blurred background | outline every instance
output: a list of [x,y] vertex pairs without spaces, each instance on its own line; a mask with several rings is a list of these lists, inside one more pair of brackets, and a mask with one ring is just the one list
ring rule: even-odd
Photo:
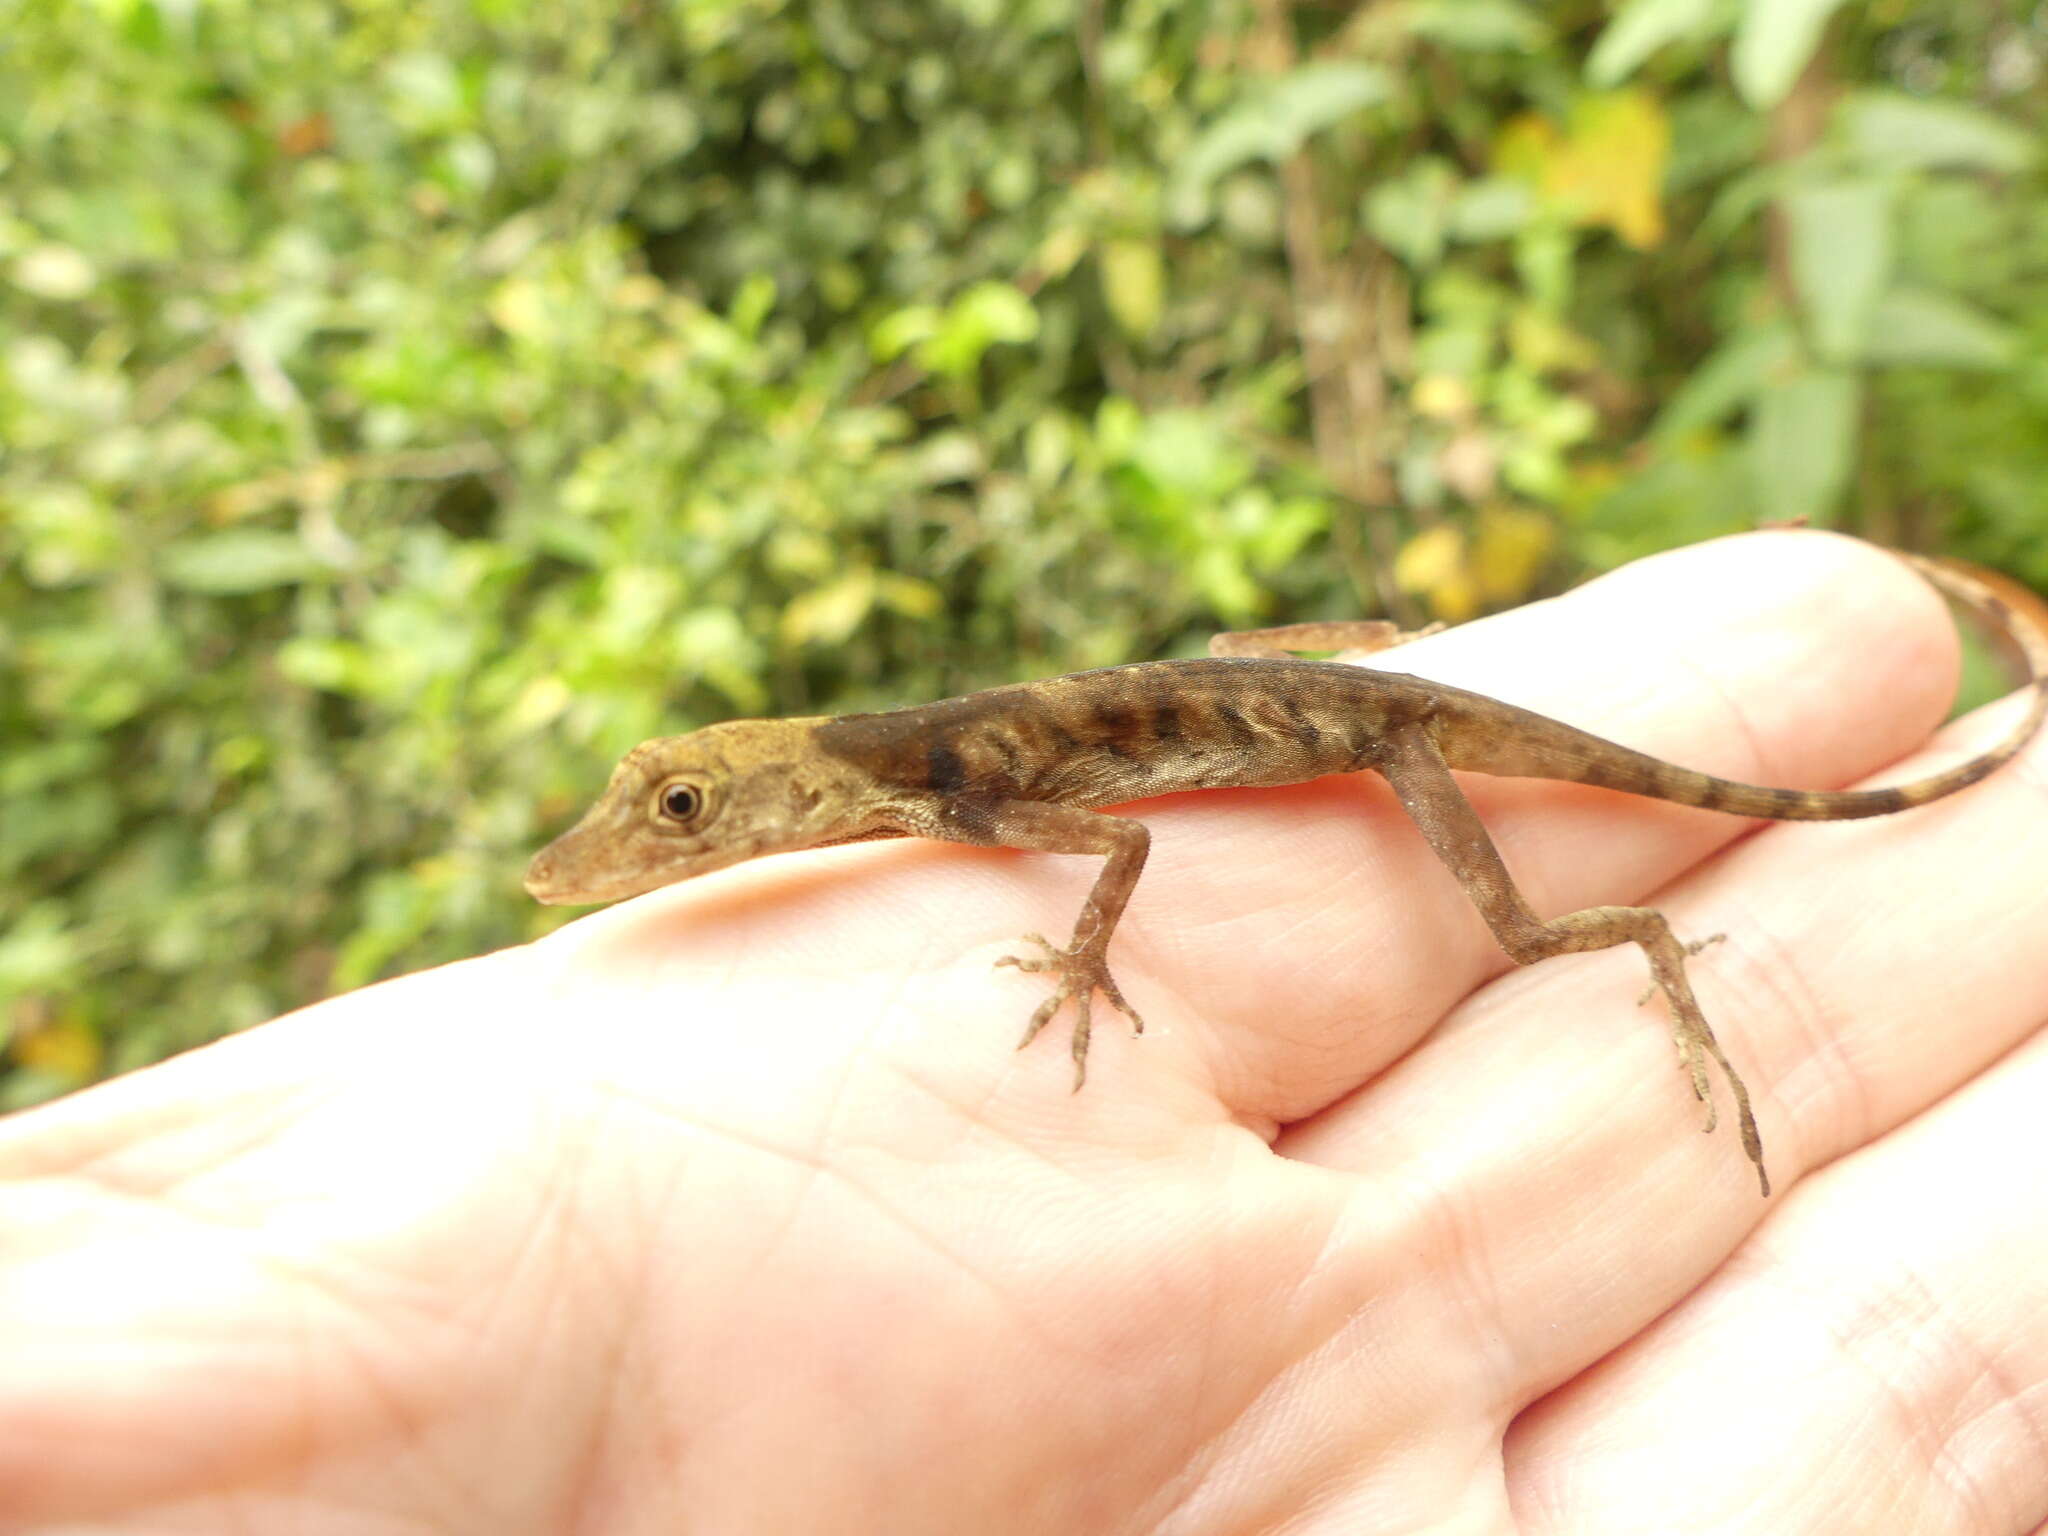
[[878,708],[1057,671],[1199,650],[1210,629],[1331,615],[1464,620],[1655,549],[1790,516],[1963,555],[2048,585],[2048,6],[2027,0],[1210,0],[468,0],[0,0],[0,1105],[20,1105],[370,979],[527,938],[563,920],[520,891],[523,860],[588,800],[632,742],[731,715]]

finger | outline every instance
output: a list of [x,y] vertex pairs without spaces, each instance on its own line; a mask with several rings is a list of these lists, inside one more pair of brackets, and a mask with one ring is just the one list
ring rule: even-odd
[[1663,1510],[1658,1529],[1725,1533],[1830,1530],[1940,1531],[2033,1529],[2048,1508],[2048,1213],[2048,1140],[2039,1135],[2042,1102],[2048,1101],[2048,1035],[2042,1036],[1921,1118],[1831,1168],[1796,1193],[1763,1241],[1606,1364],[1521,1417],[1507,1441],[1507,1473],[1519,1530],[1588,1533],[1641,1530],[1646,1509]]

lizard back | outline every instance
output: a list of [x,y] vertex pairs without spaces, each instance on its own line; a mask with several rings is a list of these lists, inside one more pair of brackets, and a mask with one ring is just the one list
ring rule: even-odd
[[1122,665],[978,692],[921,706],[821,720],[814,732],[818,749],[862,766],[888,782],[920,790],[1098,806],[1192,789],[1292,783],[1373,766],[1378,744],[1392,728],[1427,714],[1433,686],[1405,676],[1342,663],[1252,658],[1199,658]]

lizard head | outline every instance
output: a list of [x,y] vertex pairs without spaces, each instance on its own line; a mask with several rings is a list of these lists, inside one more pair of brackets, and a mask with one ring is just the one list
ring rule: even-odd
[[525,874],[525,889],[544,904],[578,904],[618,900],[767,854],[814,846],[843,833],[847,797],[838,785],[821,782],[833,766],[808,749],[813,720],[731,720],[686,735],[645,741],[622,758],[602,795],[577,823],[536,855]]

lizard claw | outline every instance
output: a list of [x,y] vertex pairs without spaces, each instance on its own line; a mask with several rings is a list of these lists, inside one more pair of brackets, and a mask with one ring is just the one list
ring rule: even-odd
[[[1044,958],[1007,955],[998,958],[994,963],[996,967],[1011,966],[1030,973],[1061,969],[1062,952],[1042,935],[1034,932],[1023,935],[1023,942],[1035,944],[1047,952]],[[1031,1036],[1026,1035],[1026,1044]]]
[[1084,944],[1063,950],[1036,933],[1024,935],[1024,941],[1044,949],[1044,956],[1021,957],[1007,954],[994,962],[998,966],[1009,965],[1028,972],[1051,972],[1058,976],[1053,992],[1032,1014],[1017,1049],[1027,1046],[1070,998],[1075,1001],[1076,1019],[1071,1047],[1075,1068],[1074,1091],[1078,1092],[1085,1081],[1087,1056],[1092,1028],[1091,1008],[1093,992],[1100,990],[1112,1006],[1131,1020],[1135,1033],[1143,1033],[1143,1020],[1127,1002],[1108,970],[1100,948]]

